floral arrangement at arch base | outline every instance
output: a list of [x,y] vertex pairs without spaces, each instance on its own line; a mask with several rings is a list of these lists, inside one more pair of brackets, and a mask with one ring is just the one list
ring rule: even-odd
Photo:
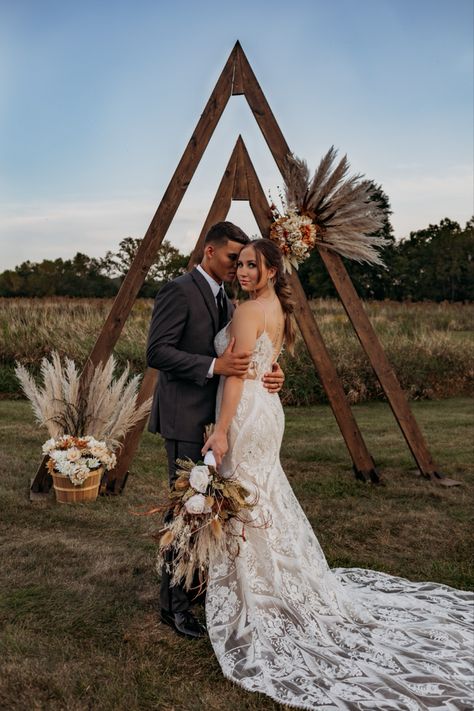
[[377,250],[386,245],[388,241],[377,234],[385,223],[385,214],[376,197],[376,188],[373,182],[365,179],[361,175],[347,176],[349,164],[345,155],[334,168],[337,151],[331,146],[312,178],[306,162],[292,154],[288,154],[283,173],[285,189],[282,199],[284,210],[282,215],[273,202],[270,207],[273,220],[268,236],[281,248],[285,270],[289,273],[307,258],[315,247],[319,245],[335,252],[344,257],[362,262],[385,266]]
[[52,438],[43,443],[42,453],[48,456],[47,469],[51,475],[58,473],[69,478],[76,487],[82,485],[91,473],[100,469],[107,470],[113,469],[116,464],[116,456],[104,441],[99,441],[91,436],[78,437],[65,434],[57,438]]
[[71,482],[74,488],[83,487],[87,479],[95,474],[97,481],[95,495],[85,497],[81,500],[96,498],[102,473],[115,467],[117,451],[125,434],[148,413],[151,407],[152,397],[137,407],[139,375],[129,379],[129,368],[128,364],[119,377],[114,379],[116,362],[113,356],[90,370],[84,383],[80,384],[80,374],[73,360],[66,358],[63,367],[59,353],[53,352],[50,360],[43,358],[41,364],[42,387],[38,385],[23,365],[16,363],[15,372],[24,393],[31,403],[36,420],[48,431],[50,438],[43,444],[42,453],[48,456],[47,468],[53,479],[59,501],[79,501],[74,495],[62,498],[58,495],[57,478],[62,477]]

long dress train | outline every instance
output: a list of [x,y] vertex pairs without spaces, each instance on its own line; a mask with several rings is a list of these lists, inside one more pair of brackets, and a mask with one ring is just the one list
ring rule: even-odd
[[[223,463],[223,471],[236,471],[243,482],[259,490],[259,501],[255,511],[260,523],[271,520],[269,527],[246,527],[237,558],[220,552],[210,566],[206,602],[206,617],[210,639],[224,675],[249,691],[259,691],[284,704],[304,709],[370,711],[407,710],[466,711],[474,708],[472,657],[473,652],[472,609],[473,594],[431,582],[414,582],[368,569],[329,569],[321,547],[281,467],[279,455],[285,420],[279,397],[268,393],[259,378],[270,369],[273,347],[267,332],[258,337],[253,357],[258,379],[244,381],[243,393],[229,432],[229,451]],[[228,332],[225,328],[216,335],[216,350],[221,355],[228,343]],[[222,382],[217,403],[218,410],[222,395]]]

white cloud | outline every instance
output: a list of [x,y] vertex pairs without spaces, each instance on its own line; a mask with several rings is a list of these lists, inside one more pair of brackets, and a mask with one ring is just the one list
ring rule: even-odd
[[[143,237],[156,210],[160,198],[147,194],[135,197],[89,200],[71,199],[67,200],[0,204],[0,249],[2,256],[0,270],[13,267],[26,260],[37,261],[47,258],[69,258],[79,251],[94,257],[104,256],[107,250],[116,250],[121,239],[128,236]],[[409,166],[400,164],[393,167],[391,172],[382,177],[383,186],[390,198],[393,212],[392,219],[396,237],[408,236],[410,231],[420,229],[445,217],[464,223],[472,216],[473,175],[470,166],[453,166],[442,174],[426,174],[426,166],[414,163]],[[203,189],[190,187],[165,237],[184,253],[191,251],[199,235],[213,196]],[[246,202],[234,202],[227,218],[237,223],[250,235],[259,232]]]
[[[69,258],[79,251],[95,257],[104,256],[107,250],[116,250],[121,239],[128,236],[143,237],[156,211],[158,202],[149,196],[135,199],[123,199],[51,202],[0,205],[0,251],[2,256],[0,270],[13,267],[26,260],[39,261],[44,259]],[[183,252],[190,251],[195,243],[206,214],[198,202],[180,208],[166,236],[174,244]]]
[[410,232],[438,223],[442,219],[447,217],[458,222],[462,225],[472,216],[474,210],[473,199],[473,178],[472,169],[468,166],[453,166],[441,175],[423,174],[420,170],[406,171],[405,175],[386,177],[384,181],[384,188],[390,197],[393,212],[392,221],[397,238],[408,236]]

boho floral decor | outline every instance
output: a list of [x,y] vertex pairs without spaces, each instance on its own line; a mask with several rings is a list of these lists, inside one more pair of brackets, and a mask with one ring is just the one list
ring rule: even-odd
[[377,234],[384,224],[384,213],[376,197],[376,188],[373,182],[363,179],[361,175],[347,176],[349,165],[346,155],[333,167],[337,152],[332,146],[320,163],[312,178],[306,162],[289,153],[283,173],[285,181],[285,191],[282,197],[283,215],[273,203],[270,207],[273,219],[269,236],[282,250],[285,269],[289,272],[307,258],[314,247],[320,245],[350,259],[385,266],[377,250],[388,242]]
[[277,243],[283,254],[283,261],[286,271],[291,272],[291,266],[298,268],[299,264],[307,258],[314,247],[316,243],[316,227],[310,218],[306,215],[299,214],[295,208],[289,207],[285,215],[281,215],[273,203],[271,208],[274,221],[271,227],[270,234],[270,238]]
[[165,512],[164,520],[168,521],[159,532],[159,551],[157,565],[160,570],[167,559],[168,552],[173,550],[172,584],[182,581],[186,589],[191,589],[194,583],[199,589],[205,582],[212,553],[226,548],[234,558],[239,552],[239,539],[245,540],[245,527],[267,527],[268,521],[257,523],[251,514],[259,495],[247,489],[234,474],[227,476],[221,475],[213,464],[195,463],[190,460],[178,460],[177,476],[166,503],[145,513]]
[[[66,358],[64,367],[59,355],[53,351],[50,360],[43,358],[41,364],[42,386],[38,386],[24,366],[17,363],[15,371],[24,392],[31,404],[37,421],[46,428],[50,436],[43,446],[43,453],[49,456],[47,467],[53,478],[58,500],[85,500],[93,497],[58,496],[57,480],[62,477],[77,488],[85,487],[88,479],[94,475],[98,490],[102,473],[113,468],[116,463],[115,451],[121,447],[121,440],[128,431],[150,411],[152,398],[137,407],[139,376],[130,377],[128,364],[119,377],[114,380],[115,360],[113,356],[90,371],[85,381],[81,384],[79,371],[71,359]],[[71,490],[70,484],[65,482],[64,491]]]
[[107,446],[104,441],[99,441],[90,436],[78,437],[63,435],[57,439],[51,438],[44,443],[42,449],[43,454],[47,454],[49,458],[47,466],[50,473],[56,472],[68,477],[73,484],[81,485],[92,472],[99,469],[108,470],[112,469],[116,463],[116,456]]

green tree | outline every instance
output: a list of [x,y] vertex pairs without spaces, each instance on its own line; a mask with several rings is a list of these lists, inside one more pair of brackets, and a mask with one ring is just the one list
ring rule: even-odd
[[396,276],[391,296],[397,299],[448,301],[457,301],[472,300],[474,296],[474,242],[473,219],[469,221],[463,230],[457,222],[445,218],[437,225],[431,225],[427,228],[410,233],[409,237],[398,244],[394,266]]
[[[180,253],[178,249],[171,245],[168,240],[164,240],[161,245],[147,275],[146,280],[138,295],[144,297],[152,297],[163,284],[181,274],[186,270],[189,257]],[[118,253],[108,251],[105,256],[100,262],[101,271],[110,277],[118,277],[121,282],[128,272],[143,239],[128,237],[120,241]]]
[[43,297],[56,295],[67,296],[98,297],[111,296],[117,292],[118,286],[110,279],[101,273],[99,261],[78,252],[72,260],[44,260],[38,263],[24,262],[13,270],[8,270],[0,275],[0,295],[9,296]]

